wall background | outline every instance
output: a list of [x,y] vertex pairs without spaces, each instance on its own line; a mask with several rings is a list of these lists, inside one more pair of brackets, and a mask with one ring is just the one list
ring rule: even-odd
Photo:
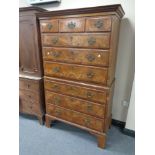
[[[131,89],[132,91],[132,85],[134,77],[134,54],[135,56],[134,45],[135,39],[134,37],[135,33],[134,28],[135,30],[135,15],[134,17],[135,11],[135,4],[134,0],[83,0],[79,0],[75,2],[75,0],[61,0],[61,4],[53,4],[43,5],[39,6],[41,7],[48,10],[59,10],[76,8],[91,7],[104,5],[115,4],[121,4],[125,12],[125,15],[121,23],[120,32],[118,51],[117,63],[116,70],[116,75],[115,73],[116,80],[114,93],[113,104],[112,115],[113,113],[113,119],[114,119],[126,122],[128,107],[126,107],[122,105],[122,101],[125,100],[130,103]],[[19,0],[19,7],[25,7],[29,6],[26,0]],[[128,117],[128,121],[129,121],[132,114]],[[130,105],[134,107],[134,104]]]

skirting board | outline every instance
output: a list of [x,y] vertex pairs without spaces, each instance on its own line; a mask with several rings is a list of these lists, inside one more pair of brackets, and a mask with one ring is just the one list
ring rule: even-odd
[[125,128],[125,122],[120,121],[118,120],[112,119],[112,125],[116,126],[120,128],[123,134],[133,137],[135,137],[135,131],[131,130]]

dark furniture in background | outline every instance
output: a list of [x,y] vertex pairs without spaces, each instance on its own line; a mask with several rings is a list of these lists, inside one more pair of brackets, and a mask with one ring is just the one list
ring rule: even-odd
[[41,12],[45,10],[39,8],[33,7],[28,7],[26,8],[20,8],[19,11],[19,85],[20,89],[19,94],[19,109],[21,113],[30,114],[37,116],[39,120],[40,124],[43,124],[44,108],[44,98],[43,77],[42,56],[41,54],[40,41],[39,27],[35,13]]

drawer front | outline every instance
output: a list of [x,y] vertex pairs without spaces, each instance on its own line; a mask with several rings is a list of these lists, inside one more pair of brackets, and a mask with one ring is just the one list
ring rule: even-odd
[[99,131],[103,131],[103,125],[104,121],[88,115],[77,112],[70,110],[62,108],[52,105],[46,105],[46,108],[47,114],[63,119],[67,121],[81,125],[86,127],[89,128]]
[[62,78],[74,80],[90,82],[98,83],[102,84],[106,84],[107,82],[107,68],[103,68],[91,67],[75,65],[67,64],[62,64],[54,63],[44,62],[44,69],[45,75],[50,76]]
[[44,86],[46,90],[49,90],[54,92],[61,93],[67,95],[69,95],[77,97],[91,101],[98,102],[104,104],[107,102],[107,98],[106,95],[107,95],[106,91],[101,91],[93,89],[88,88],[75,85],[67,84],[53,81],[45,79],[44,82]]
[[79,49],[69,48],[71,49],[65,48],[59,48],[47,47],[43,47],[43,56],[44,60],[49,60],[61,62],[73,63],[82,64],[92,65],[101,66],[108,66],[108,60],[109,54],[108,50],[99,50]]
[[22,78],[20,78],[19,83],[19,88],[22,89],[34,91],[39,91],[39,81],[33,80]]
[[42,20],[40,24],[41,33],[42,32],[58,32],[59,31],[58,26],[58,20]]
[[43,46],[49,46],[66,47],[77,47],[94,48],[101,48],[99,49],[105,48],[109,48],[110,37],[110,33],[94,34],[76,34],[61,34],[57,33],[59,34],[42,34],[42,42]]
[[112,24],[111,19],[110,17],[90,17],[92,18],[87,18],[86,21],[86,32],[90,32],[92,31],[96,32],[101,31],[111,31],[111,22]]
[[59,106],[69,109],[81,112],[95,116],[104,118],[105,110],[105,106],[100,104],[98,104],[91,102],[83,100],[76,98],[63,95],[57,94],[52,92],[46,91],[46,103],[53,104],[57,106]]
[[85,19],[83,18],[69,18],[67,19],[63,19],[59,20],[59,31],[62,32],[84,32],[85,24]]
[[39,93],[25,90],[21,90],[20,88],[19,93],[20,97],[24,100],[30,102],[39,102],[40,101],[40,97]]
[[37,105],[40,105],[36,102],[32,102],[25,100],[21,97],[20,96],[19,105],[19,111],[23,113],[34,114],[40,113],[39,106]]

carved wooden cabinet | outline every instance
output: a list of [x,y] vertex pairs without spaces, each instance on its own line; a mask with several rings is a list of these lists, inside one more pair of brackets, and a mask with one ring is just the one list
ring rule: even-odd
[[19,79],[19,90],[20,88],[19,95],[19,104],[20,102],[19,109],[21,113],[23,113],[35,115],[37,116],[41,124],[43,123],[44,107],[44,97],[43,92],[44,94],[43,87],[43,75],[42,58],[40,44],[40,37],[38,24],[37,19],[35,13],[44,11],[43,9],[31,7],[26,7],[28,8],[20,8],[19,13],[19,74],[20,72]]
[[105,6],[90,8],[46,12],[37,14],[40,21],[40,26],[42,45],[42,50],[44,69],[44,85],[45,91],[46,113],[46,126],[49,127],[52,120],[57,120],[79,127],[88,131],[97,136],[98,142],[98,146],[102,148],[105,146],[106,134],[111,124],[111,116],[112,100],[115,77],[114,78],[117,53],[117,48],[119,31],[120,21],[124,14],[124,12],[121,5],[113,5],[109,6]]

